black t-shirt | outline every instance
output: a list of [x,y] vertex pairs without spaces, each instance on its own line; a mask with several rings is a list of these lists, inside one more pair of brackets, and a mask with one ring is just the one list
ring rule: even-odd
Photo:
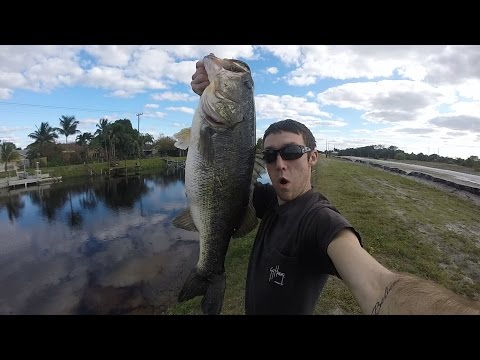
[[361,237],[350,224],[324,196],[312,189],[295,199],[279,206],[273,186],[260,184],[255,187],[253,202],[258,217],[262,219],[253,247],[248,268],[245,301],[246,314],[312,314],[320,293],[330,274],[340,277],[327,253],[327,247],[341,229],[351,228],[361,242]]

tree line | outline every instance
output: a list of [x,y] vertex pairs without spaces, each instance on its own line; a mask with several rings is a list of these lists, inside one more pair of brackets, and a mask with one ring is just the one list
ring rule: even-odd
[[414,160],[420,161],[437,162],[451,164],[455,164],[472,168],[476,170],[480,171],[480,162],[478,156],[471,156],[467,159],[446,157],[433,154],[428,155],[421,153],[417,154],[411,153],[406,153],[394,146],[386,147],[382,145],[371,145],[355,148],[349,148],[341,150],[334,149],[334,151],[338,153],[339,156],[351,156],[372,158],[379,159]]
[[[42,165],[55,166],[78,164],[90,161],[116,161],[144,157],[144,150],[156,149],[161,156],[173,156],[184,155],[174,145],[176,140],[171,137],[161,134],[156,141],[150,133],[141,134],[133,128],[130,119],[120,119],[112,122],[105,118],[101,118],[96,126],[96,130],[93,134],[89,132],[82,133],[77,129],[79,122],[74,116],[62,115],[59,119],[59,127],[53,127],[47,122],[42,122],[33,132],[28,135],[34,141],[26,147],[28,160],[39,161]],[[14,143],[0,141],[0,153],[2,162],[5,163],[5,172],[7,169],[7,163],[12,162],[20,158]],[[74,143],[68,143],[68,137],[77,135]],[[56,141],[62,134],[65,138],[65,144]]]

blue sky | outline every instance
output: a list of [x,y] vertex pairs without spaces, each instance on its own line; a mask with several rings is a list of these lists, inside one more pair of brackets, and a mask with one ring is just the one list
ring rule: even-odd
[[[480,156],[480,46],[435,46],[377,45],[373,46],[221,45],[208,46],[166,45],[124,45],[72,46],[61,45],[39,46],[0,46],[0,140],[12,142],[23,148],[33,141],[28,137],[43,121],[56,128],[62,115],[74,116],[80,122],[78,130],[94,133],[100,118],[112,120],[129,118],[134,128],[138,126],[137,114],[141,113],[139,127],[141,133],[149,133],[157,139],[161,134],[171,136],[190,124],[199,97],[191,91],[190,84],[196,61],[211,52],[219,57],[238,58],[248,63],[253,73],[257,119],[257,137],[261,137],[270,123],[287,118],[293,118],[306,124],[316,136],[318,149],[356,147],[370,145],[396,146],[405,151],[454,157]],[[60,135],[58,141],[65,142],[65,138]],[[71,135],[67,141],[75,141]]]

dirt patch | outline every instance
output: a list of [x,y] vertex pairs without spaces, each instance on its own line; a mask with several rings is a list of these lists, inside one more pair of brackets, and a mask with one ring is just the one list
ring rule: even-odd
[[[473,236],[475,241],[475,237],[480,237],[480,232],[480,226],[476,228],[468,227],[464,225],[460,224],[455,224],[449,223],[444,226],[449,230],[454,232],[460,235],[469,236]],[[479,238],[476,244],[480,246],[480,238]]]
[[466,199],[473,202],[475,205],[480,206],[480,196],[471,193],[467,191],[462,190],[453,188],[450,186],[437,182],[432,181],[425,179],[420,178],[411,176],[401,175],[399,175],[410,179],[427,185],[436,189],[448,192],[457,196],[462,199]]
[[[448,244],[436,235],[437,231],[431,226],[426,224],[422,224],[416,228],[422,235],[423,240],[427,241],[435,247],[446,256],[445,261],[438,265],[452,277],[458,276],[457,284],[461,287],[464,285],[473,285],[480,282],[480,270],[477,259],[472,259],[472,255],[465,252],[461,244]],[[476,246],[480,247],[480,227],[468,227],[462,224],[456,223],[449,223],[444,225],[447,231],[451,231],[462,236],[473,240]],[[475,299],[480,299],[480,291],[475,291],[472,295]]]

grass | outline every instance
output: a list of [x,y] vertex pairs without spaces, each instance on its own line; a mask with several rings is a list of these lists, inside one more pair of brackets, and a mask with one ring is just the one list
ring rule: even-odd
[[[411,179],[368,166],[335,159],[322,159],[316,167],[313,177],[315,188],[326,196],[362,235],[364,247],[380,262],[391,270],[406,272],[437,282],[457,293],[471,298],[480,299],[480,267],[477,262],[480,257],[480,208],[472,202],[445,191],[415,181]],[[246,273],[251,248],[255,235],[255,230],[243,238],[232,240],[226,258],[227,286],[222,314],[244,314],[244,297]],[[360,314],[359,306],[343,282],[334,277],[330,277],[318,302],[315,310],[315,314]],[[201,298],[197,297],[181,304],[176,304],[168,310],[167,314],[201,314],[200,305]]]
[[[62,176],[63,179],[84,176],[90,176],[91,172],[95,174],[106,173],[110,166],[112,167],[115,165],[107,162],[101,163],[94,163],[74,165],[47,167],[40,167],[42,173],[55,177]],[[143,173],[151,171],[157,171],[165,166],[165,158],[161,157],[151,157],[153,158],[142,159],[140,160],[141,170]],[[117,162],[117,167],[127,167],[129,173],[133,173],[138,160],[121,160]],[[7,177],[7,173],[11,177],[16,176],[15,171],[6,172],[0,173],[0,177]],[[27,173],[34,175],[34,169],[28,169]],[[185,157],[176,157],[170,159],[185,159]]]

